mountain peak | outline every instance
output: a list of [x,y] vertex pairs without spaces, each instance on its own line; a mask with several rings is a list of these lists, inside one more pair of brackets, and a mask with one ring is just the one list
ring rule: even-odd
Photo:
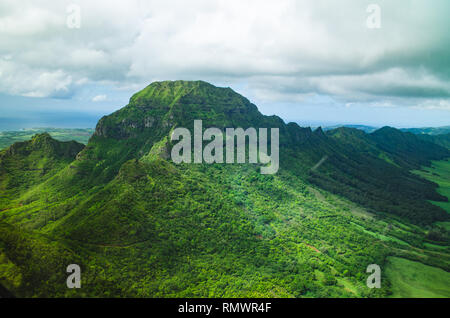
[[387,134],[399,134],[403,133],[399,130],[393,127],[387,126],[385,126],[381,128],[374,131],[373,133],[374,135]]
[[45,133],[39,133],[34,135],[30,140],[21,142],[17,142],[13,144],[9,147],[5,149],[4,154],[8,156],[23,155],[27,156],[34,152],[39,152],[46,156],[74,159],[77,154],[84,148],[84,145],[75,141],[59,141],[51,137],[49,133],[43,132]]
[[324,137],[325,135],[325,134],[320,126],[314,130],[314,134],[317,136]]
[[365,136],[367,134],[362,130],[357,128],[349,127],[342,126],[342,127],[335,128],[327,131],[326,133],[328,136],[339,137],[350,137],[354,136],[361,137]]
[[54,139],[53,139],[49,133],[45,132],[43,133],[38,133],[32,136],[31,140],[32,144],[39,144],[48,143],[52,143]]
[[[132,96],[128,105],[111,114],[100,119],[95,131],[86,148],[78,157],[80,160],[92,158],[99,161],[106,160],[103,164],[115,167],[105,172],[106,178],[112,178],[123,162],[131,158],[140,158],[149,153],[154,145],[169,136],[171,130],[178,127],[182,127],[193,131],[194,120],[201,120],[203,129],[214,127],[221,129],[230,128],[280,128],[280,143],[286,142],[289,138],[284,135],[286,126],[283,120],[276,116],[265,116],[258,111],[257,107],[246,98],[230,88],[218,87],[203,81],[165,81],[152,83]],[[110,153],[115,153],[115,159],[108,155]]]
[[128,105],[112,114],[101,119],[97,126],[95,136],[110,137],[116,139],[122,139],[132,137],[145,132],[162,133],[166,134],[175,126],[191,128],[195,119],[202,120],[204,127],[216,127],[220,128],[231,127],[258,127],[266,121],[275,122],[276,118],[267,118],[260,113],[255,105],[246,98],[230,88],[217,87],[204,81],[166,81],[162,82],[154,82],[132,96]]
[[157,103],[171,104],[186,94],[205,95],[221,93],[225,91],[229,93],[232,92],[236,94],[232,89],[228,88],[217,87],[209,83],[200,80],[194,81],[177,80],[175,81],[159,81],[153,82],[143,89],[132,96],[130,100],[130,104],[142,105],[149,101]]

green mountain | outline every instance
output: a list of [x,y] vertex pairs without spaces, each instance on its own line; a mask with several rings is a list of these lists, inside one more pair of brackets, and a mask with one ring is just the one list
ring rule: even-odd
[[389,127],[384,127],[371,134],[372,138],[377,144],[379,148],[393,155],[398,163],[411,168],[418,168],[422,165],[429,165],[430,160],[434,160],[448,156],[448,150],[442,147],[426,141],[422,140],[412,133],[403,133],[396,129]]
[[19,142],[15,143],[7,149],[0,151],[0,180],[1,200],[7,202],[10,198],[9,193],[13,197],[24,192],[33,186],[43,182],[68,165],[85,146],[74,141],[62,142],[57,141],[51,137],[48,133],[35,134],[29,141]]
[[323,129],[326,131],[332,130],[343,127],[346,128],[355,128],[363,131],[367,133],[371,133],[377,130],[378,128],[373,126],[361,125],[350,124],[346,124],[344,125],[336,125],[324,127]]
[[418,138],[425,141],[431,142],[446,148],[449,149],[450,149],[450,133],[448,133],[446,134],[433,135],[423,134],[417,135]]
[[[410,172],[414,168],[449,157],[449,150],[397,130],[384,128],[372,134],[349,128],[341,128],[324,133],[320,128],[313,131],[293,123],[285,124],[279,117],[262,115],[254,104],[229,88],[218,88],[203,81],[154,82],[132,96],[127,106],[101,119],[87,145],[59,142],[44,133],[25,143],[17,143],[2,151],[0,157],[0,183],[1,187],[0,216],[0,284],[18,296],[75,297],[93,296],[166,297],[385,297],[392,293],[392,283],[399,280],[387,278],[381,289],[366,288],[367,264],[391,265],[390,278],[397,273],[393,268],[402,262],[388,262],[392,256],[418,262],[445,273],[450,270],[447,223],[450,215],[429,200],[445,202],[447,198],[436,191],[438,185]],[[203,127],[280,128],[280,170],[275,175],[261,175],[258,164],[173,164],[168,155],[173,144],[168,137],[175,127],[192,128],[195,119],[203,120]],[[82,267],[82,289],[66,288],[66,266],[75,263]],[[450,290],[444,287],[437,294],[448,298]]]
[[70,141],[74,140],[81,143],[86,144],[93,133],[93,129],[88,128],[84,129],[57,128],[56,128],[33,128],[29,129],[24,129],[17,131],[0,131],[0,150],[8,147],[16,142],[29,140],[32,136],[46,132],[50,134],[54,138],[60,141]]

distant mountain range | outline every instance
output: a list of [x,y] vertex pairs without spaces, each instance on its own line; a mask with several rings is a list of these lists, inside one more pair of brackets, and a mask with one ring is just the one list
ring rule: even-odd
[[[419,139],[437,144],[446,148],[450,148],[450,126],[444,126],[440,127],[436,127],[414,128],[404,128],[398,129],[403,132],[407,132],[415,134]],[[371,133],[376,131],[380,129],[379,127],[368,126],[362,125],[335,125],[322,128],[324,131],[328,131],[336,129],[342,127],[349,128],[353,128],[361,130],[367,133]]]
[[449,134],[450,132],[450,126],[443,126],[441,127],[436,127],[416,128],[405,128],[401,129],[402,131],[409,132],[416,134],[425,134],[434,135]]
[[[265,116],[246,98],[227,88],[221,88],[202,81],[154,82],[135,94],[124,108],[101,118],[87,144],[57,141],[47,133],[36,134],[29,140],[15,143],[0,152],[0,283],[15,295],[27,297],[285,297],[387,297],[395,291],[394,279],[387,275],[381,289],[366,288],[367,266],[372,263],[388,268],[392,257],[399,257],[406,262],[416,262],[442,272],[440,281],[446,284],[450,268],[448,223],[450,214],[434,202],[447,202],[448,198],[437,191],[438,185],[411,172],[438,160],[445,162],[450,156],[450,151],[444,142],[424,139],[412,133],[388,127],[366,133],[361,129],[342,127],[328,130],[303,128],[294,123],[286,123],[277,116]],[[260,164],[173,164],[168,155],[174,144],[169,137],[174,128],[183,127],[192,130],[195,119],[201,119],[204,127],[278,128],[280,132],[280,171],[274,175],[263,175],[259,173]],[[83,289],[66,288],[66,266],[75,263],[83,268]],[[447,297],[450,292],[448,285],[436,292]]]
[[[399,130],[403,131],[404,132],[410,132],[414,134],[421,134],[436,135],[449,134],[450,132],[450,126],[444,126],[440,127],[435,127],[413,128],[400,128]],[[382,127],[378,127],[363,125],[350,124],[346,125],[339,125],[327,126],[322,129],[326,131],[334,129],[341,127],[354,128],[362,130],[367,133],[370,133]]]
[[371,133],[380,128],[380,127],[369,126],[365,125],[349,124],[347,125],[339,125],[327,126],[322,129],[325,131],[327,131],[343,127],[348,128],[353,128],[361,130],[367,133]]
[[3,149],[11,145],[15,142],[29,140],[33,135],[46,132],[50,134],[54,138],[61,141],[67,141],[74,140],[81,143],[86,144],[93,133],[94,129],[87,128],[85,129],[58,128],[32,128],[30,129],[24,129],[16,131],[0,131],[0,149]]

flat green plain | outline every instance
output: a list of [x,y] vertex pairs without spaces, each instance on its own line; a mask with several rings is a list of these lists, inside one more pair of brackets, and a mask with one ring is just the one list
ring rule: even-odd
[[421,263],[398,257],[388,257],[385,273],[387,277],[392,283],[392,297],[399,298],[409,297],[416,298],[445,298],[450,297],[450,292],[449,288],[450,284],[450,273],[438,268],[426,265]]

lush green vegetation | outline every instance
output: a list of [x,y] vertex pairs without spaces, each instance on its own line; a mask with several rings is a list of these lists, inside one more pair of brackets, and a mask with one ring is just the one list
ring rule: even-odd
[[[424,167],[423,170],[414,171],[418,174],[429,180],[434,182],[439,185],[437,192],[446,197],[450,199],[450,160],[445,161],[434,161],[431,167]],[[450,214],[450,202],[439,202],[433,201],[433,204],[437,205],[445,210]]]
[[446,197],[438,194],[435,189],[438,185],[414,175],[408,170],[430,164],[431,160],[447,158],[450,154],[448,150],[435,144],[419,140],[415,135],[408,133],[403,133],[393,128],[385,127],[373,133],[367,134],[360,130],[349,128],[341,128],[327,132],[327,138],[323,137],[319,140],[315,141],[311,151],[326,154],[329,158],[321,168],[309,174],[309,180],[322,188],[345,197],[375,211],[396,215],[418,224],[430,224],[436,221],[446,221],[449,216],[441,209],[425,200],[447,201]]
[[18,131],[0,131],[0,150],[8,147],[16,142],[29,140],[33,135],[47,132],[54,138],[60,141],[69,141],[73,140],[81,143],[86,144],[94,131],[93,129],[77,129],[55,128],[35,128],[31,129],[26,129]]
[[40,184],[59,171],[67,166],[85,146],[74,141],[63,142],[59,142],[46,133],[33,136],[31,140],[16,143],[4,150],[0,150],[0,204],[7,208],[11,199],[16,197],[34,185]]
[[[348,128],[327,132],[286,124],[276,116],[265,117],[245,98],[226,88],[217,88],[207,83],[177,81],[154,83],[132,97],[129,105],[99,121],[94,134],[85,147],[75,142],[60,142],[45,134],[38,134],[29,141],[15,144],[0,153],[0,283],[18,296],[60,297],[65,296],[202,297],[387,297],[393,293],[392,277],[383,272],[382,289],[370,289],[366,287],[367,265],[375,263],[384,268],[389,257],[400,257],[449,272],[448,228],[436,226],[436,222],[448,222],[447,212],[427,201],[446,201],[445,196],[436,192],[437,184],[409,172],[410,167],[442,159],[449,154],[445,149],[394,130],[385,129],[374,137]],[[205,127],[278,127],[280,131],[281,154],[280,170],[276,175],[260,175],[259,164],[174,164],[168,159],[171,143],[167,140],[171,130],[178,126],[191,128],[194,119],[202,119]],[[65,266],[77,262],[82,268],[82,289],[67,290]],[[430,150],[425,154],[414,154],[410,147]],[[314,171],[310,170],[325,155],[328,159]]]
[[423,298],[434,298],[441,297],[450,298],[450,273],[441,269],[425,265],[421,263],[397,257],[389,257],[386,266],[386,275],[388,279],[390,279],[392,286],[392,297]]
[[446,148],[450,149],[450,133],[446,133],[448,134],[433,135],[423,134],[417,135],[418,138],[426,141],[434,143]]

